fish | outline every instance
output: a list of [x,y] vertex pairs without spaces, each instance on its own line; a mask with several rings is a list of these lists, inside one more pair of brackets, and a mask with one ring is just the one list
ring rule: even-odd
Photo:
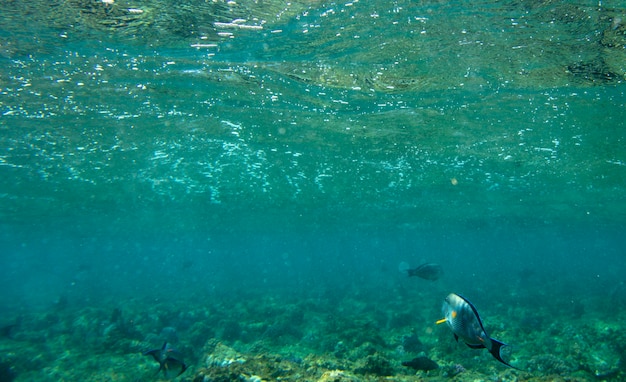
[[151,355],[160,365],[157,375],[162,369],[166,378],[175,377],[180,376],[188,367],[184,361],[181,353],[175,349],[169,346],[169,345],[166,341],[160,349],[155,349],[144,352],[143,355]]
[[437,369],[440,366],[436,362],[424,356],[420,356],[412,359],[413,360],[402,362],[402,365],[408,367],[415,369],[415,370],[428,371]]
[[409,277],[419,277],[427,280],[434,281],[440,278],[443,274],[443,269],[441,265],[433,263],[426,263],[419,266],[413,269],[411,269],[408,263],[402,262],[397,268],[402,272],[406,272]]
[[459,338],[469,347],[473,349],[479,349],[486,348],[492,355],[497,360],[505,365],[520,370],[505,361],[501,356],[501,350],[506,344],[489,336],[484,327],[477,310],[471,302],[465,298],[455,293],[451,293],[445,298],[442,309],[444,318],[435,322],[438,324],[447,323],[454,335],[455,340],[458,342]]

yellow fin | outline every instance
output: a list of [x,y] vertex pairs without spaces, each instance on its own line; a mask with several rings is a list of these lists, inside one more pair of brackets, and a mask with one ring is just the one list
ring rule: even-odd
[[437,326],[439,324],[441,324],[447,321],[447,318],[442,318],[444,319],[441,319],[437,321],[436,322]]

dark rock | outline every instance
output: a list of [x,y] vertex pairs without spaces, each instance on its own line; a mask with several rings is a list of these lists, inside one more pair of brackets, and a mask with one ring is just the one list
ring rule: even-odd
[[160,337],[164,342],[167,342],[171,344],[175,344],[179,341],[176,329],[173,327],[165,327],[161,330]]
[[392,366],[390,362],[385,358],[378,354],[374,354],[367,357],[360,362],[360,364],[355,370],[356,373],[361,374],[372,374],[380,376],[386,376],[393,375],[394,371]]
[[0,336],[1,338],[5,338],[14,339],[14,329],[18,326],[15,324],[10,324],[12,325],[7,325],[0,328]]
[[119,324],[123,323],[123,321],[122,312],[120,308],[116,308],[111,312],[110,321],[112,323]]
[[242,334],[242,330],[241,326],[238,321],[226,321],[223,326],[222,339],[229,341],[234,341],[240,339]]
[[277,322],[268,326],[263,334],[262,333],[262,338],[269,341],[274,344],[287,343],[290,337],[293,338],[301,338],[302,334],[299,328],[289,322]]
[[402,347],[403,347],[405,351],[413,353],[418,353],[422,351],[423,349],[423,345],[420,340],[417,334],[413,333],[409,335],[405,335],[402,339]]
[[0,382],[10,382],[14,381],[16,376],[14,371],[10,364],[5,362],[0,362]]

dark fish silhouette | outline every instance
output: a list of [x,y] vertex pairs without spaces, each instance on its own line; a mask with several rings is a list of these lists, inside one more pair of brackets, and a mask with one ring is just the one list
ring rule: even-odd
[[163,370],[164,374],[167,378],[175,377],[180,375],[189,367],[185,364],[181,353],[169,346],[167,342],[165,342],[162,347],[163,348],[150,350],[143,353],[145,355],[150,355],[158,362],[160,366],[157,373]]
[[452,331],[456,340],[462,339],[470,348],[477,349],[485,348],[500,362],[510,367],[517,369],[502,359],[500,352],[501,348],[507,344],[492,338],[488,335],[483,326],[482,322],[476,309],[471,302],[459,295],[452,293],[445,298],[442,310],[445,317],[435,323],[440,324],[446,322]]
[[187,259],[182,262],[181,267],[183,270],[187,270],[192,268],[193,266],[194,268],[194,264],[193,260]]
[[434,370],[438,368],[438,364],[434,361],[424,356],[420,356],[413,359],[409,361],[403,361],[401,365],[412,368],[416,370],[427,371]]
[[443,269],[440,264],[430,263],[426,263],[419,266],[417,268],[411,269],[408,263],[402,262],[398,267],[401,272],[406,272],[409,277],[419,277],[428,280],[434,281],[440,278],[443,274]]

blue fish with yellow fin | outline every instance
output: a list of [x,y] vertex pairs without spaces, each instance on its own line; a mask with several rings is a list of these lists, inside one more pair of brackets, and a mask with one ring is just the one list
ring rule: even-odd
[[496,360],[510,367],[517,369],[501,358],[501,348],[508,345],[500,341],[490,337],[485,330],[479,315],[473,304],[465,298],[455,293],[451,293],[445,298],[442,310],[443,310],[444,318],[436,322],[437,324],[446,323],[452,331],[456,340],[461,339],[465,344],[471,348],[476,349],[486,348]]

